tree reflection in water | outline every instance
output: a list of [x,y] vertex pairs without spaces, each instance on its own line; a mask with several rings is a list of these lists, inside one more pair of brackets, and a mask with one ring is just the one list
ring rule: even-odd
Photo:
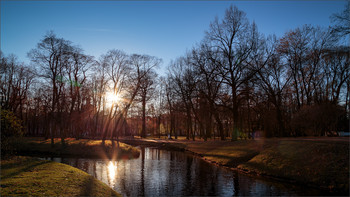
[[[301,187],[289,184],[268,181],[254,178],[220,167],[210,164],[195,156],[183,152],[169,151],[152,148],[141,148],[141,152],[140,157],[135,159],[114,161],[94,159],[84,159],[62,158],[62,162],[81,169],[107,184],[118,192],[125,196],[186,196],[190,195],[201,196],[207,195],[224,196],[270,196],[321,195],[327,195],[322,191]],[[53,160],[60,161],[59,159],[49,158],[45,158]]]

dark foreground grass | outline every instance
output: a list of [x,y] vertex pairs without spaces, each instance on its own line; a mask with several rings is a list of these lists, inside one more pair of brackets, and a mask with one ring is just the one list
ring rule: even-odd
[[18,154],[38,156],[47,155],[47,156],[76,157],[76,156],[81,157],[99,158],[106,159],[135,158],[139,157],[140,151],[136,148],[132,146],[122,143],[113,143],[107,139],[103,145],[102,140],[98,140],[82,139],[77,140],[73,138],[69,138],[65,139],[65,144],[62,144],[60,139],[56,137],[55,141],[54,146],[51,146],[51,140],[37,137],[25,137],[17,140],[15,144],[16,148]]
[[306,185],[331,191],[336,194],[345,195],[349,195],[349,140],[330,138],[286,138],[266,139],[265,138],[254,140],[239,140],[234,142],[226,141],[198,141],[179,140],[136,139],[133,143],[134,145],[139,143],[144,144],[157,143],[163,146],[178,147],[178,150],[184,149],[194,153],[200,156],[207,161],[248,173],[273,178],[280,180]]
[[105,184],[86,173],[73,167],[63,164],[50,161],[45,161],[27,157],[15,157],[5,160],[1,160],[1,179],[0,183],[1,187],[1,196],[121,196],[118,193]]
[[308,184],[339,193],[349,194],[349,143],[336,142],[308,141],[282,141],[272,143],[247,162],[238,165],[238,169],[263,175],[278,177],[295,181],[299,183]]

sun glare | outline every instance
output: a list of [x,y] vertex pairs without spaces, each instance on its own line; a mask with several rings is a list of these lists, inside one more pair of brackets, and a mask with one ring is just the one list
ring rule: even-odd
[[108,168],[108,172],[109,180],[111,185],[114,185],[116,176],[117,164],[114,162],[110,161],[107,167]]
[[107,106],[110,107],[114,104],[115,106],[115,104],[119,104],[119,103],[121,100],[120,96],[118,95],[120,94],[116,94],[112,92],[108,92],[105,94]]

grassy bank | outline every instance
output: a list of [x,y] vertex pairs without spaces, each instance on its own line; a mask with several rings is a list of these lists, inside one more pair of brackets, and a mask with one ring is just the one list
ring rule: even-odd
[[349,193],[349,143],[330,142],[310,141],[282,141],[272,143],[257,155],[248,161],[237,166],[239,169],[263,175],[279,177],[305,184],[309,184],[313,186],[318,186],[324,189],[328,189],[332,191]]
[[122,143],[114,143],[107,139],[103,145],[102,140],[96,140],[84,139],[76,140],[72,138],[67,138],[64,145],[61,144],[61,140],[57,138],[55,141],[54,146],[51,146],[51,140],[49,139],[30,137],[32,138],[27,137],[17,140],[15,145],[18,154],[39,156],[43,155],[56,156],[68,157],[73,156],[98,158],[107,159],[134,158],[138,157],[140,153],[138,149],[132,146]]
[[[349,194],[349,140],[332,140],[335,138],[317,138],[313,139],[303,138],[283,138],[281,139],[240,140],[235,142],[225,141],[205,141],[169,140],[161,140],[153,139],[139,140],[141,144],[153,143],[160,147],[168,146],[172,148],[176,147],[180,150],[185,149],[198,155],[210,162],[239,170],[243,172],[275,178],[282,180],[320,188],[333,191],[340,194]],[[137,142],[132,143],[137,145]]]
[[121,196],[105,184],[86,173],[73,167],[63,164],[50,161],[44,161],[27,157],[15,157],[5,160],[1,160],[1,179],[0,183],[1,187],[1,196]]

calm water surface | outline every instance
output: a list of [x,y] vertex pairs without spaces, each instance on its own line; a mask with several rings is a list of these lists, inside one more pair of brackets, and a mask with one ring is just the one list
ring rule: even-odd
[[97,159],[67,158],[43,158],[67,164],[77,168],[81,169],[107,184],[118,192],[125,196],[203,196],[207,195],[224,196],[269,196],[322,195],[328,195],[321,191],[288,184],[282,184],[254,178],[220,167],[210,164],[195,156],[182,152],[161,150],[153,148],[141,148],[141,152],[140,157],[135,159],[114,161]]

